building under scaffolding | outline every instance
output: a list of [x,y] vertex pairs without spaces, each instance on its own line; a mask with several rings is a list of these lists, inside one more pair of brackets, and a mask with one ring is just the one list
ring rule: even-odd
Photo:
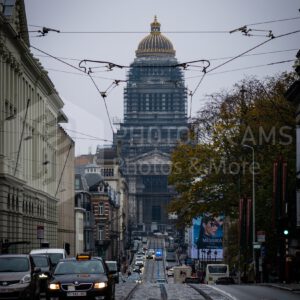
[[118,148],[121,159],[122,170],[128,181],[129,189],[129,210],[131,224],[139,230],[150,231],[157,230],[164,231],[170,228],[171,223],[166,209],[169,202],[175,194],[173,189],[168,184],[168,176],[170,172],[170,153],[179,140],[187,138],[187,93],[182,72],[175,57],[175,51],[171,42],[160,31],[160,23],[155,19],[151,26],[151,32],[139,44],[134,61],[131,65],[128,74],[127,86],[124,91],[124,120],[114,137],[114,145]]

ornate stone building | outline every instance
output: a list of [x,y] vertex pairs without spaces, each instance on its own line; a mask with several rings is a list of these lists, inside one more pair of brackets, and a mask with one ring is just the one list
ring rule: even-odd
[[124,91],[124,122],[120,124],[120,128],[114,136],[114,144],[118,150],[122,159],[121,163],[122,169],[128,181],[129,193],[130,224],[136,229],[149,231],[158,230],[164,231],[170,227],[170,222],[166,208],[174,194],[173,190],[168,184],[168,175],[170,171],[170,154],[180,139],[186,137],[187,131],[187,93],[182,72],[175,57],[175,51],[171,41],[160,32],[160,24],[155,17],[154,21],[151,25],[151,32],[140,42],[136,51],[136,57],[130,67],[128,74],[127,86]]
[[[74,176],[69,166],[73,165],[74,153],[74,143],[59,127],[59,123],[68,121],[62,110],[63,103],[50,79],[38,60],[34,58],[29,48],[30,48],[24,1],[18,0],[16,1],[0,1],[0,252],[27,252],[31,249],[40,247],[40,243],[47,242],[50,247],[57,247],[65,242],[74,243],[74,222],[61,223],[58,228],[58,217],[57,206],[61,199],[62,194],[61,189],[65,190],[66,202],[61,207],[68,203],[68,210],[74,208]],[[58,243],[58,231],[59,229],[60,238]],[[64,167],[66,162],[68,167]]]

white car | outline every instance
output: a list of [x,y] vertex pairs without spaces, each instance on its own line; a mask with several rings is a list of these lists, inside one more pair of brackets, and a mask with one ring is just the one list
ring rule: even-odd
[[167,276],[169,277],[174,276],[174,269],[173,268],[169,268],[167,271]]
[[142,267],[144,266],[144,261],[139,259],[140,260],[136,260],[135,262],[135,266]]

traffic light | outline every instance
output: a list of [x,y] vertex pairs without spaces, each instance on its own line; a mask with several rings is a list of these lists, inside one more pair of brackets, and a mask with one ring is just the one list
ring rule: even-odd
[[288,216],[285,216],[280,219],[280,231],[281,235],[285,236],[283,237],[288,237],[290,233],[290,221]]

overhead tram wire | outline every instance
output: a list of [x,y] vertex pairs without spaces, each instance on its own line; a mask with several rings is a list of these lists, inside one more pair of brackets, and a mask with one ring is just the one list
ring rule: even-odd
[[[95,87],[101,96],[104,102],[106,111],[110,125],[112,131],[114,134],[114,130],[112,124],[110,115],[108,109],[107,104],[105,99],[106,98],[102,96],[101,92],[98,87],[96,83],[90,73],[89,71],[88,74],[87,74],[92,81]],[[60,61],[60,62],[69,66],[75,69],[80,71],[81,72],[86,73],[83,70],[56,57],[42,50],[31,45],[30,47],[42,53],[51,57],[56,60]],[[114,80],[117,81],[122,81],[120,80]]]
[[[61,31],[58,33],[63,34],[147,34],[150,32],[146,31]],[[164,31],[161,33],[172,34],[188,34],[186,33],[197,34],[201,33],[205,34],[210,33],[216,34],[225,33],[229,33],[229,31],[223,30],[215,30],[199,31],[187,30],[185,31]],[[276,23],[280,22],[289,21],[300,19],[300,17],[293,17],[289,18],[279,19],[246,24],[245,26],[251,26],[265,24]],[[29,24],[28,27],[44,28],[43,27],[45,26],[35,25]]]
[[111,119],[108,109],[105,97],[102,96],[102,94],[93,78],[90,74],[89,72],[88,75],[93,83],[97,90],[101,96],[105,105],[106,112],[108,117],[109,122],[112,132],[113,133],[114,133],[114,129],[113,128]]
[[[242,57],[254,56],[270,54],[286,52],[293,51],[297,51],[300,49],[296,48],[291,48],[293,49],[288,49],[272,51],[262,52],[245,55]],[[83,60],[78,58],[64,57],[56,57],[64,60],[69,60],[81,62],[79,61]],[[208,58],[209,61],[219,60],[223,60],[233,58],[231,57],[220,57],[218,58]],[[35,56],[40,57],[44,57],[46,58],[50,56],[46,55],[40,55],[36,54]]]
[[[253,66],[245,67],[234,69],[227,70],[218,72],[214,72],[207,75],[209,76],[216,75],[226,73],[251,69],[262,67],[270,66],[278,64],[286,63],[290,62],[294,62],[295,61],[294,59],[290,59],[290,60],[281,61],[268,63],[268,64],[255,65]],[[200,76],[201,75],[197,75],[193,76],[190,76],[185,78],[186,80],[188,79],[199,78]]]
[[263,42],[247,50],[236,56],[235,56],[224,62],[211,69],[207,70],[200,80],[194,92],[192,93],[194,94],[202,82],[204,78],[205,75],[225,65],[234,60],[255,49],[260,47],[265,44],[275,39],[276,39],[293,34],[299,33],[300,31],[300,30],[295,30],[297,31],[294,31],[283,34],[270,38]]

